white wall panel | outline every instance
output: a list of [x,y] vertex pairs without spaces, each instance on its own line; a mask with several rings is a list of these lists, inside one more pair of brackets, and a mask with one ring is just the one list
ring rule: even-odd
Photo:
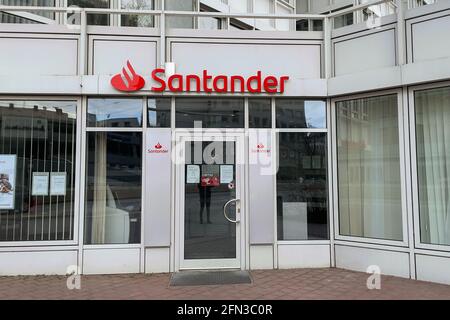
[[305,244],[286,244],[278,243],[278,266],[280,269],[297,268],[325,268],[330,267],[330,245],[326,244],[321,245]]
[[109,274],[132,273],[136,273],[140,272],[140,248],[123,248],[117,249],[105,248],[103,249],[84,249],[83,254],[83,274]]
[[36,251],[0,252],[0,276],[11,275],[65,275],[69,266],[77,265],[78,258],[76,249],[69,251]]
[[405,252],[398,252],[376,249],[349,246],[335,245],[336,267],[358,271],[362,272],[366,272],[368,267],[372,265],[377,265],[380,269],[382,274],[390,275],[408,278],[410,277],[409,266],[409,254]]
[[77,48],[77,39],[56,38],[51,35],[47,38],[23,38],[0,35],[0,58],[1,64],[0,71],[0,75],[24,75],[28,76],[53,75],[65,76],[77,74],[77,57],[78,53]]
[[396,65],[396,46],[395,33],[393,29],[384,31],[373,33],[337,42],[334,43],[334,68],[336,76],[359,72]]
[[424,255],[416,254],[416,260],[417,280],[429,281],[448,284],[450,285],[450,257],[443,257]]
[[92,70],[91,74],[111,75],[119,73],[126,64],[129,59],[136,72],[142,76],[150,74],[157,64],[157,43],[150,40],[146,41],[111,39],[112,40],[102,39],[93,39],[92,62]]
[[411,24],[412,40],[413,62],[439,58],[448,57],[450,56],[450,41],[448,41],[450,26],[450,17],[449,15],[438,18],[419,22]]
[[167,246],[167,248],[145,248],[145,273],[166,273],[170,271],[170,250]]
[[250,248],[250,270],[267,269],[274,269],[273,250],[273,245],[251,245]]

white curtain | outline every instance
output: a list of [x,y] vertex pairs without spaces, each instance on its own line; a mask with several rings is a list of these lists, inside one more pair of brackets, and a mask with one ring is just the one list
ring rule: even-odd
[[421,242],[445,245],[450,245],[450,127],[450,87],[416,92],[415,96],[416,124],[416,134],[418,182],[420,210]]
[[392,95],[345,101],[337,103],[337,130],[339,205],[340,234],[352,236],[385,239],[402,240],[402,217],[399,146],[398,109],[396,95]]
[[107,191],[106,176],[107,154],[107,132],[97,132],[95,136],[95,151],[96,149],[95,157],[94,180],[94,193],[92,213],[92,238],[91,243],[96,244],[101,244],[105,243],[106,211]]

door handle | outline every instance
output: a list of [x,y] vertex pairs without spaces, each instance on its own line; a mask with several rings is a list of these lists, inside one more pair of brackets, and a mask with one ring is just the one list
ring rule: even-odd
[[[240,214],[240,208],[238,207],[240,200],[241,199],[231,199],[224,204],[223,208],[223,212],[224,216],[229,222],[234,223],[239,223],[240,221],[239,217],[238,219],[238,214]],[[228,217],[227,212],[227,208],[229,204],[234,203],[232,202],[236,202],[236,220],[234,220]]]

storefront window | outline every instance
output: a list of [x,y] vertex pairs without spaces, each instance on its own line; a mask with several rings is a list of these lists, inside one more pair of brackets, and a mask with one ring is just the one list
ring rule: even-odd
[[[25,15],[23,12],[13,12],[9,13],[5,12],[0,12],[0,23],[31,23],[29,24],[38,23],[44,23],[45,19],[40,19],[41,16],[47,19],[54,19],[55,14],[54,12],[40,11],[27,11]],[[55,0],[1,0],[0,5],[21,6],[55,7]],[[36,15],[35,17],[32,15]]]
[[244,99],[218,98],[177,98],[175,106],[176,114],[176,127],[181,128],[194,128],[194,126],[201,126],[203,128],[244,128]]
[[339,217],[340,235],[395,240],[402,240],[402,215],[399,140],[397,95],[390,95],[336,102],[337,134],[337,148]]
[[279,169],[277,175],[277,216],[278,240],[315,240],[328,239],[327,188],[327,142],[326,133],[284,132],[280,132],[278,136]]
[[276,99],[276,122],[277,128],[326,128],[326,102],[321,100],[312,100],[290,99]]
[[147,117],[148,127],[171,127],[171,98],[148,98],[147,107]]
[[450,201],[449,197],[450,183],[450,151],[449,147],[450,131],[449,123],[450,119],[450,87],[415,91],[415,113],[417,164],[420,224],[420,238],[422,243],[442,245],[450,245]]
[[87,127],[142,127],[142,99],[124,99],[120,98],[116,99],[104,98],[90,98],[88,102]]
[[87,165],[85,237],[85,244],[123,244],[140,243],[142,175],[142,132],[87,132]]
[[2,100],[0,104],[0,241],[37,241],[70,240],[74,239],[75,167],[76,159],[76,101],[30,101]]
[[249,128],[272,128],[272,116],[271,99],[248,99],[249,117]]

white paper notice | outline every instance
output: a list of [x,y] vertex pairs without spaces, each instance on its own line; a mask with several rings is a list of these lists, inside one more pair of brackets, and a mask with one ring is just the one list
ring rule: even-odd
[[234,179],[234,166],[232,165],[221,165],[220,168],[220,183],[223,184],[227,184],[233,181]]
[[200,167],[197,165],[187,165],[186,172],[186,183],[199,183],[200,181]]
[[65,195],[66,193],[66,173],[64,172],[52,172],[50,178],[50,195]]
[[0,209],[14,209],[15,191],[16,165],[16,155],[0,155]]
[[47,172],[33,172],[32,191],[32,195],[35,196],[47,196],[48,194],[49,182],[49,173]]

